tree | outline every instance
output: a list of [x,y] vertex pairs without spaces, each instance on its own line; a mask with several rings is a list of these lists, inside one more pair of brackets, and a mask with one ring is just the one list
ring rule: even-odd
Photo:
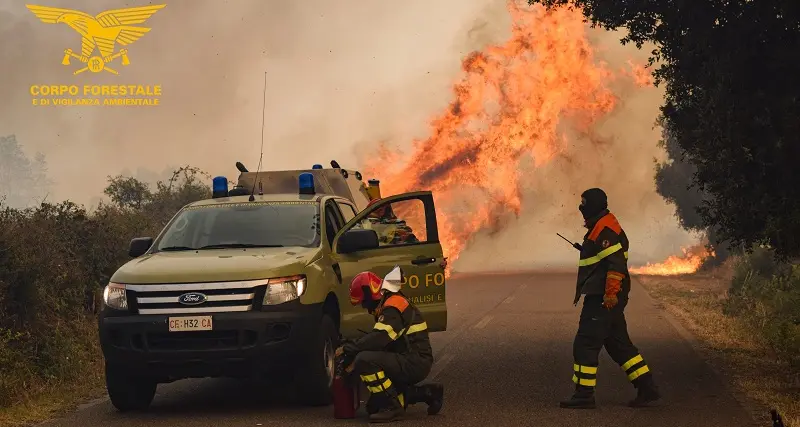
[[697,210],[702,226],[717,231],[720,240],[747,247],[766,242],[782,256],[800,256],[800,188],[794,183],[800,181],[797,162],[800,157],[799,85],[800,62],[794,59],[800,45],[800,11],[795,0],[735,0],[723,1],[701,0],[646,1],[592,0],[528,0],[549,7],[578,6],[593,25],[609,29],[625,28],[629,33],[621,40],[624,45],[633,41],[640,49],[646,41],[655,44],[650,61],[657,84],[665,83],[665,102],[661,109],[665,128],[676,141],[682,156],[693,168],[691,187],[705,195]]
[[0,136],[0,198],[4,199],[3,203],[9,207],[22,208],[36,205],[44,201],[52,185],[47,176],[47,167],[44,155],[38,152],[32,160],[25,154],[16,139],[15,135],[5,136]]

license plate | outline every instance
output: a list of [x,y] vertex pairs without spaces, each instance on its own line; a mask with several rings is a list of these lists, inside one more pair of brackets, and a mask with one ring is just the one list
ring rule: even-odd
[[212,330],[212,316],[193,316],[189,317],[170,317],[168,321],[169,323],[169,332],[186,331],[203,331]]

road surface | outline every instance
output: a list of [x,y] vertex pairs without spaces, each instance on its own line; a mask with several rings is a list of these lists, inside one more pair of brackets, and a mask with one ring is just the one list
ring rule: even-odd
[[[723,427],[753,426],[752,417],[738,403],[640,287],[635,283],[627,313],[632,338],[648,361],[665,397],[659,407],[632,409],[624,405],[635,393],[619,369],[603,351],[598,378],[598,410],[566,410],[558,407],[558,401],[572,392],[572,342],[580,309],[571,305],[575,276],[556,273],[517,274],[461,276],[448,281],[449,331],[432,335],[437,362],[431,375],[446,386],[445,405],[440,416],[427,417],[422,404],[411,408],[404,425],[472,426],[574,426]],[[60,419],[48,422],[46,426],[85,427],[298,426],[363,425],[367,420],[362,412],[359,420],[334,420],[331,408],[302,408],[265,395],[258,387],[233,380],[208,379],[181,381],[160,386],[152,406],[147,413],[118,414],[107,400],[96,402]]]

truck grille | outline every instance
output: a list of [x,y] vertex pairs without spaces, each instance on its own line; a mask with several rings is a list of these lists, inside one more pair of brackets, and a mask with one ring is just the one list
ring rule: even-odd
[[[251,281],[173,284],[126,285],[128,301],[136,303],[131,304],[131,310],[139,314],[181,314],[204,313],[237,312],[244,312],[253,310],[254,304],[258,301],[257,297],[263,298],[268,279]],[[187,294],[202,294],[206,301],[187,304],[181,303],[181,296]]]

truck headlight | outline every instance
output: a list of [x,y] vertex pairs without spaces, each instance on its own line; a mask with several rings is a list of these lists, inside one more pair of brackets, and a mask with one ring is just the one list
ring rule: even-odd
[[103,300],[105,305],[113,309],[122,310],[127,310],[128,308],[126,293],[126,286],[123,284],[119,284],[111,282],[105,287],[103,294]]
[[303,295],[306,288],[306,275],[298,275],[296,276],[273,278],[269,279],[268,284],[262,305],[275,305],[291,301],[296,299]]

